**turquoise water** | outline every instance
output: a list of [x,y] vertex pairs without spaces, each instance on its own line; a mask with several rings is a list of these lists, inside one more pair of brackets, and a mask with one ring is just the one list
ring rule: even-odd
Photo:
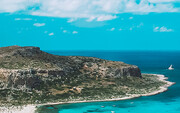
[[[168,77],[170,82],[171,81],[176,82],[176,84],[170,87],[169,90],[160,94],[151,96],[143,97],[127,100],[122,101],[100,102],[83,103],[69,104],[50,106],[43,106],[43,113],[180,113],[180,52],[175,52],[177,51],[171,52],[150,52],[152,51],[147,52],[139,51],[141,52],[127,51],[128,52],[122,51],[98,51],[94,52],[90,51],[89,52],[79,51],[65,52],[51,51],[47,51],[50,53],[58,55],[68,55],[85,56],[89,56],[101,58],[111,60],[118,61],[122,61],[126,63],[138,65],[143,73],[152,73],[163,74]],[[170,64],[174,64],[173,65],[175,69],[171,71],[167,70]]]

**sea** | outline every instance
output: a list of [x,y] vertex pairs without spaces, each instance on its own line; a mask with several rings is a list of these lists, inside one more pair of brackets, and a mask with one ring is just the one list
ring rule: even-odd
[[[83,56],[94,57],[115,61],[121,61],[130,64],[136,65],[140,68],[142,73],[145,73],[162,74],[169,78],[168,79],[169,81],[176,82],[176,84],[170,87],[169,87],[167,91],[156,95],[149,96],[145,96],[137,98],[127,100],[115,101],[97,102],[83,103],[63,104],[63,105],[41,106],[42,110],[41,109],[40,113],[180,113],[180,51],[46,51],[49,53],[57,55],[70,56]],[[168,70],[168,68],[172,63],[174,70]]]

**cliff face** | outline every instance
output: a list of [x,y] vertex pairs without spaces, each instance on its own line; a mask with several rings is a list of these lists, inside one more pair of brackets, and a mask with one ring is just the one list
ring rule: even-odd
[[8,47],[0,48],[0,88],[6,88],[27,89],[32,90],[30,89],[38,88],[47,83],[59,80],[59,84],[63,84],[63,83],[72,81],[74,79],[85,79],[85,77],[91,78],[117,78],[125,76],[128,76],[141,77],[141,73],[139,68],[137,66],[126,64],[122,62],[117,62],[111,61],[95,58],[90,57],[68,56],[58,56],[49,54],[42,51],[37,47],[28,47],[10,46],[12,47]]

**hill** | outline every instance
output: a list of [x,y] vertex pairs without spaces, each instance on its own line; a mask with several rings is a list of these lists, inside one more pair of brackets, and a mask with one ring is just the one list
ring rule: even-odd
[[36,47],[29,47],[12,46],[8,47],[4,47],[0,48],[0,103],[5,104],[22,104],[35,103],[58,102],[66,102],[74,100],[99,100],[106,99],[127,97],[128,95],[139,94],[146,94],[160,89],[160,87],[167,84],[166,82],[159,80],[157,76],[149,75],[141,75],[140,69],[136,65],[131,65],[121,62],[110,61],[97,58],[90,57],[72,56],[60,56],[49,54],[40,50],[40,48]]

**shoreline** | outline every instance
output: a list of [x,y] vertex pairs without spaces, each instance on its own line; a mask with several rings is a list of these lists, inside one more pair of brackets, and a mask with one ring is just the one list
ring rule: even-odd
[[166,83],[163,87],[162,85],[159,90],[151,92],[152,93],[142,94],[133,94],[126,97],[118,98],[109,99],[99,100],[91,100],[85,101],[87,100],[83,101],[77,101],[61,102],[52,103],[38,104],[29,105],[18,107],[22,109],[14,108],[9,108],[11,109],[4,107],[0,107],[0,112],[3,113],[35,113],[37,107],[40,106],[51,105],[66,104],[81,103],[97,102],[115,101],[125,100],[130,99],[137,98],[143,96],[149,96],[158,94],[164,92],[168,90],[168,87],[172,86],[172,85],[176,83],[168,81],[166,80],[169,78],[164,76],[166,75],[158,74],[148,74],[144,73],[142,74],[151,75],[155,75],[159,78],[157,79],[159,80]]

